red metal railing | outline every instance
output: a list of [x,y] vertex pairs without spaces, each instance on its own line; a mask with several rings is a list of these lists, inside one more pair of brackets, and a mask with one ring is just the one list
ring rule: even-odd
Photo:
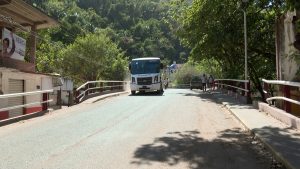
[[[35,91],[31,92],[17,93],[10,94],[0,95],[0,100],[11,98],[16,97],[24,96],[28,96],[42,94],[42,101],[26,103],[26,104],[10,106],[11,107],[4,107],[0,108],[0,114],[2,111],[2,113],[7,111],[16,109],[21,108],[23,108],[28,106],[41,105],[42,103],[42,111],[46,111],[48,108],[48,103],[53,101],[54,100],[49,100],[49,93],[53,92],[52,88],[51,90]],[[8,118],[7,116],[6,118]]]
[[250,85],[250,81],[248,80],[229,79],[215,79],[214,82],[214,87],[217,87],[217,89],[223,89],[234,92],[235,93],[240,94],[240,95],[245,97],[247,103],[251,102],[251,96]]
[[262,79],[263,87],[266,100],[269,104],[274,104],[274,101],[278,100],[282,100],[283,102],[283,104],[281,108],[287,112],[291,113],[291,104],[295,104],[300,106],[300,98],[293,99],[291,98],[291,94],[292,88],[294,88],[296,89],[292,91],[296,91],[300,96],[300,90],[299,92],[300,84],[299,82],[282,81],[274,80],[270,80]]

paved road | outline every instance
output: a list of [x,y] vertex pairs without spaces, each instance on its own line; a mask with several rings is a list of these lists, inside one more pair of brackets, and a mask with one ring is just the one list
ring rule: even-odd
[[153,94],[131,96],[125,95],[105,100],[92,104],[86,104],[61,110],[55,113],[0,128],[0,169],[81,169],[85,168],[102,169],[111,169],[150,168],[156,169],[171,168],[190,168],[194,169],[199,168],[204,169],[209,168],[220,169],[233,168],[247,168],[251,169],[268,168],[270,164],[253,148],[251,141],[238,122],[219,105],[214,102],[210,95],[183,89],[168,89],[161,97]]

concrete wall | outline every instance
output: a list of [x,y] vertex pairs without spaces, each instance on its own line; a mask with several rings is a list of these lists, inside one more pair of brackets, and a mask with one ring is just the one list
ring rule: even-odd
[[300,118],[299,118],[288,113],[282,110],[275,107],[270,106],[267,104],[262,102],[258,102],[258,106],[259,110],[266,113],[266,114],[270,115],[280,121],[290,126],[299,130],[300,128]]
[[281,37],[281,38],[279,62],[281,70],[280,71],[281,75],[281,79],[279,80],[291,81],[295,81],[295,79],[299,79],[300,77],[296,77],[296,74],[300,67],[299,62],[298,64],[295,58],[296,55],[299,55],[298,57],[300,57],[300,53],[297,49],[294,48],[293,44],[295,40],[295,35],[296,35],[295,31],[295,27],[293,23],[292,24],[293,18],[295,15],[296,17],[296,12],[287,12],[284,19],[283,24],[283,29],[279,33],[284,36]]
[[[51,76],[44,75],[40,74],[30,73],[20,72],[14,69],[13,69],[2,68],[4,67],[0,68],[0,90],[2,90],[3,94],[9,94],[9,79],[13,79],[24,80],[24,90],[25,92],[38,91],[43,90],[42,78],[43,79],[50,79],[50,81],[46,83],[44,83],[44,87],[46,84],[47,88],[47,89],[51,89],[52,85]],[[42,105],[40,104],[35,104],[37,105],[25,106],[23,114],[28,114],[30,113],[42,111]],[[25,96],[24,99],[25,104],[36,102],[41,102],[43,98],[42,99],[42,94],[36,94],[38,95]],[[3,108],[8,107],[8,99],[1,99],[0,104],[0,108]],[[0,112],[0,120],[6,118],[8,112]]]
[[[9,88],[9,79],[13,79],[24,80],[24,91],[27,92],[41,90],[37,88],[40,86],[41,86],[41,76],[36,74],[24,73],[20,72],[4,71],[6,72],[2,72],[2,87],[4,94],[8,94]],[[25,103],[40,102],[42,98],[42,95],[40,94],[38,95],[25,96],[24,98]],[[40,111],[42,107],[41,104],[37,104],[37,105],[30,106],[26,106],[24,109],[24,113],[26,114],[31,113],[36,111]],[[6,100],[6,105],[7,103],[7,98]]]

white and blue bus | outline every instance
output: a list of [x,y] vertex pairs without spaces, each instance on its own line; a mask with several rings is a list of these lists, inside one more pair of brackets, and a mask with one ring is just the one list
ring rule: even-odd
[[163,93],[163,85],[162,78],[161,69],[163,69],[163,66],[160,60],[160,58],[152,57],[149,57],[145,58],[139,58],[133,59],[129,65],[129,67],[131,75],[131,81],[130,86],[132,96],[133,95],[138,91],[140,91],[144,92],[149,91],[151,92],[156,91],[159,93]]

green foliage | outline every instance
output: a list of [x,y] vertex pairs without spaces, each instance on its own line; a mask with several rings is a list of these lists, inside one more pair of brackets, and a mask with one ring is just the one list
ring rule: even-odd
[[300,4],[299,0],[286,0],[288,9],[291,10],[295,10],[293,9],[300,10]]
[[72,45],[71,43],[68,47],[61,51],[60,56],[62,57],[62,61],[60,66],[63,70],[63,74],[74,79],[78,82],[90,81],[98,79],[113,80],[124,80],[125,76],[127,62],[124,58],[124,55],[114,42],[113,42],[103,33],[99,33],[97,32],[93,34],[91,33],[83,37],[78,37]]
[[195,66],[191,63],[189,62],[185,64],[175,73],[173,81],[174,81],[174,84],[189,84],[192,77],[192,76],[199,75],[199,76],[201,75],[199,70],[197,70]]
[[[244,79],[244,26],[243,10],[237,8],[237,2],[240,0],[225,0],[221,1],[217,0],[194,0],[191,6],[185,7],[187,9],[180,15],[178,20],[182,26],[178,29],[177,33],[181,38],[181,42],[192,49],[191,56],[195,62],[199,63],[202,67],[208,65],[207,61],[214,61],[217,63],[212,65],[212,68],[219,71],[222,70],[222,75],[216,75],[226,78]],[[270,1],[266,0],[262,1],[255,1],[250,1],[245,7],[247,17],[248,51],[248,67],[249,77],[256,88],[262,89],[258,78],[263,78],[270,79],[274,77],[275,73],[275,50],[274,21],[277,16],[284,8],[284,3],[280,0]],[[209,71],[207,69],[203,71]]]
[[41,31],[39,35],[40,37],[39,42],[37,46],[36,59],[36,67],[38,72],[49,73],[54,73],[52,72],[60,73],[61,71],[62,70],[58,66],[61,60],[59,59],[61,59],[58,54],[60,50],[63,45],[61,42],[51,42],[51,38],[48,31]]
[[[123,79],[125,71],[122,74],[120,69],[127,66],[125,55],[130,59],[138,57],[160,57],[166,66],[174,61],[178,63],[186,62],[190,51],[181,46],[179,39],[174,34],[175,30],[179,27],[176,20],[170,16],[171,5],[168,2],[169,0],[162,1],[158,0],[68,0],[64,1],[56,0],[24,0],[59,21],[59,26],[47,30],[39,31],[40,40],[38,45],[37,58],[37,68],[39,72],[56,73],[64,73],[77,79],[77,81],[83,81],[88,79],[95,80],[98,78]],[[91,47],[83,46],[79,46],[82,42],[78,39],[85,37],[90,37],[91,34],[103,34],[117,45],[119,52],[123,54],[115,58],[116,62],[113,62],[111,70],[107,71],[119,72],[114,74],[102,72],[95,65],[94,60],[87,55]],[[97,65],[100,67],[107,64],[105,60],[97,60]],[[78,65],[85,65],[87,64],[94,65],[86,69],[78,69]],[[57,55],[62,51],[74,56],[72,61],[71,56]],[[97,70],[97,73],[93,72],[89,75],[87,71]],[[95,56],[99,51],[91,51]],[[72,76],[71,72],[77,74]],[[79,75],[82,71],[84,75]],[[68,46],[66,52],[65,46]]]
[[170,17],[168,12],[170,8],[169,4],[163,1],[157,0],[103,0],[99,1],[91,0],[86,1],[84,0],[79,0],[77,3],[79,7],[86,9],[93,8],[96,12],[99,15],[106,19],[108,26],[115,30],[119,38],[116,41],[125,52],[126,56],[129,56],[130,59],[140,57],[159,57],[163,59],[171,60],[169,64],[173,61],[181,62],[187,59],[187,54],[184,58],[180,58],[180,52],[190,53],[189,51],[181,46],[178,38],[174,36],[171,24],[173,19]]
[[[194,62],[194,64],[196,68],[198,71],[199,72],[205,73],[205,74],[209,75],[213,75],[213,77],[218,78],[223,78],[222,65],[219,64],[216,60],[212,59],[208,60],[209,59],[205,59],[198,62]],[[190,62],[192,62],[191,60]]]

